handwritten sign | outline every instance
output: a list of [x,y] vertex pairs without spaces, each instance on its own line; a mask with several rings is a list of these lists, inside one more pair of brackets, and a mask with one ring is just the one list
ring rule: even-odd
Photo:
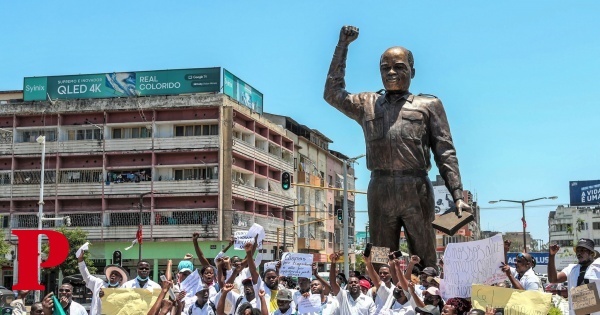
[[569,296],[572,300],[573,309],[577,315],[585,314],[589,314],[600,311],[600,300],[598,294],[598,290],[597,283],[590,283],[586,284],[572,288],[569,294]]
[[471,297],[472,284],[491,284],[492,281],[497,282],[503,281],[507,278],[500,268],[504,259],[503,243],[502,236],[499,234],[490,238],[478,241],[458,243],[451,243],[447,245],[444,255],[444,289],[441,296],[445,299],[456,297],[467,298]]
[[197,269],[189,275],[185,280],[181,282],[180,287],[181,291],[185,291],[186,295],[184,299],[186,305],[191,305],[196,299],[195,295],[198,289],[198,287],[201,283],[201,278],[199,273]]
[[281,261],[281,268],[279,273],[281,277],[282,276],[301,277],[310,278],[312,274],[312,270],[313,254],[305,254],[291,253],[287,252],[283,254]]
[[390,261],[388,257],[390,252],[390,249],[386,247],[372,247],[371,252],[371,260],[373,264],[377,263],[386,264]]
[[298,314],[302,314],[319,313],[321,310],[321,298],[319,294],[314,294],[309,297],[301,297],[298,303]]
[[258,243],[257,247],[262,250],[262,245],[266,235],[264,228],[260,225],[256,223],[254,223],[250,229],[249,229],[247,234],[246,237],[249,237],[253,238],[258,235],[257,242]]
[[252,237],[248,236],[248,231],[238,231],[234,232],[234,249],[237,250],[244,250],[244,245],[249,242],[254,244],[254,237]]
[[477,285],[473,285],[471,299],[473,308],[484,310],[489,305],[497,309],[504,309],[504,314],[517,315],[546,315],[551,307],[551,294],[531,290],[525,291],[492,286]]
[[156,289],[152,292],[146,289],[137,288],[121,289],[103,288],[104,295],[101,299],[102,303],[102,314],[119,315],[130,315],[147,314],[156,301],[161,290],[160,289]]
[[264,269],[265,271],[270,270],[276,270],[276,267],[277,261],[271,261],[273,262],[268,262],[264,264]]

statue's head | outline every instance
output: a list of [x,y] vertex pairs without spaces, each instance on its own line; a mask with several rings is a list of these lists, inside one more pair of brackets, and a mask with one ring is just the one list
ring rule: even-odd
[[382,55],[380,61],[380,70],[383,84],[386,90],[392,92],[407,92],[409,88],[411,80],[415,74],[413,54],[408,49],[397,46],[387,49]]

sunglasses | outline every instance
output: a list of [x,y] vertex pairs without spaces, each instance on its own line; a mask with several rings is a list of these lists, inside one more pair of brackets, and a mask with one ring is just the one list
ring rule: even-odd
[[71,290],[67,289],[59,289],[58,292],[65,293],[71,292]]
[[138,268],[138,270],[151,270],[149,268],[141,267],[142,268]]

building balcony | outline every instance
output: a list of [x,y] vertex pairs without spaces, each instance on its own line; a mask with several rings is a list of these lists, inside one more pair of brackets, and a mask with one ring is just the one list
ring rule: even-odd
[[265,190],[255,187],[244,185],[234,184],[232,188],[232,192],[234,196],[239,196],[248,199],[252,199],[261,202],[282,207],[288,205],[294,204],[294,199],[289,197],[278,194],[273,192],[269,192]]
[[292,162],[288,162],[277,156],[270,154],[266,151],[261,150],[246,142],[238,139],[233,139],[233,151],[256,160],[283,171],[292,172],[294,171]]
[[155,150],[169,150],[192,149],[217,149],[219,146],[219,136],[189,136],[187,137],[159,138],[155,138]]
[[298,249],[300,250],[304,250],[308,249],[313,250],[325,250],[325,240],[321,240],[305,238],[298,238]]
[[[15,155],[36,154],[41,155],[42,147],[39,143],[35,142],[20,142],[14,144],[13,150]],[[45,154],[55,154],[59,147],[56,141],[46,141]],[[0,152],[0,153],[5,154],[10,154],[13,152]],[[0,150],[6,146],[4,143]]]
[[[146,212],[142,213],[143,230],[143,238],[160,240],[185,238],[189,240],[194,232],[199,232],[202,239],[213,240],[218,240],[219,223],[218,211],[214,209],[189,209],[179,210]],[[122,212],[106,211],[103,216],[101,212],[83,213],[60,213],[59,216],[70,216],[72,225],[66,229],[80,228],[88,233],[88,240],[94,240],[131,241],[135,238],[140,220],[140,212]],[[11,214],[8,227],[12,229],[38,229],[38,214]],[[56,221],[45,221],[42,227],[51,229],[58,226]],[[44,214],[49,218],[54,217],[54,214]]]

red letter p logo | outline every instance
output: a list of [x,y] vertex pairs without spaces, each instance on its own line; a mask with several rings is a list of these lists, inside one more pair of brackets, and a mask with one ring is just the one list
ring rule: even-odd
[[[68,255],[69,249],[69,244],[67,238],[61,233],[50,230],[13,230],[11,233],[17,236],[19,244],[18,249],[18,282],[13,287],[14,290],[44,290],[46,287],[38,282],[37,276],[39,268],[48,268],[55,267],[64,262]],[[47,260],[38,267],[38,236],[42,234],[46,235],[48,239],[49,251]]]

